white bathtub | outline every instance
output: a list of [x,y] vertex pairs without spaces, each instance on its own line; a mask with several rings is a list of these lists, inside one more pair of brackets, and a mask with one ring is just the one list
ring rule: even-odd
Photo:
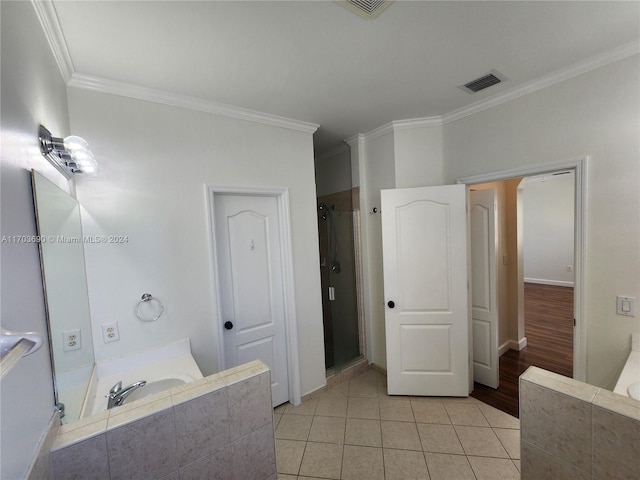
[[189,340],[187,339],[149,351],[142,352],[95,365],[89,386],[81,412],[80,418],[93,415],[107,410],[107,397],[109,390],[120,380],[123,388],[142,379],[148,383],[144,386],[139,388],[127,397],[125,405],[159,392],[196,380],[204,378],[191,354]]
[[632,350],[614,388],[614,392],[623,395],[638,399],[638,390],[640,387],[640,334],[632,334]]

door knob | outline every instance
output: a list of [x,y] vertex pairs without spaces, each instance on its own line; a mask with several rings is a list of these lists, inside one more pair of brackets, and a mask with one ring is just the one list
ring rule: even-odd
[[389,301],[387,304],[388,307],[392,309],[395,307],[395,302],[393,301]]
[[224,324],[225,329],[230,330],[233,328],[233,323],[230,321],[226,321]]

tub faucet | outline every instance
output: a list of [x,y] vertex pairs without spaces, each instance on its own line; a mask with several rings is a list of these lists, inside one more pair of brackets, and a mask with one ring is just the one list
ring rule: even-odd
[[123,382],[119,381],[111,388],[108,395],[105,396],[108,398],[108,409],[115,407],[121,406],[130,394],[137,389],[146,385],[146,381],[139,381],[132,384],[124,388],[122,387],[122,383]]

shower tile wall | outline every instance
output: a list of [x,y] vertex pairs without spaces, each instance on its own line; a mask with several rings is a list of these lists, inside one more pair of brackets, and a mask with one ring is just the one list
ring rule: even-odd
[[80,421],[61,427],[51,453],[53,479],[74,480],[132,478],[159,479],[174,478],[189,479],[216,478],[245,479],[270,479],[276,476],[275,446],[271,397],[270,371],[262,362],[256,361],[202,379]]

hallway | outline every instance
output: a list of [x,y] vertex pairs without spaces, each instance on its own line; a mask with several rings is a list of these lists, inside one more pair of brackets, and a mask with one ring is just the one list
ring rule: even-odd
[[304,479],[391,480],[426,479],[431,480],[468,480],[520,479],[519,420],[473,398],[431,397],[391,397],[386,394],[386,377],[373,370],[369,370],[346,382],[335,386],[316,398],[296,407],[286,404],[274,409],[278,480]]
[[509,350],[500,357],[500,373],[499,388],[495,390],[475,382],[471,396],[519,418],[518,399],[519,390],[518,378],[530,366],[536,366],[569,377],[573,377],[573,288],[529,283],[525,283],[525,335],[527,339],[527,345],[522,351]]

